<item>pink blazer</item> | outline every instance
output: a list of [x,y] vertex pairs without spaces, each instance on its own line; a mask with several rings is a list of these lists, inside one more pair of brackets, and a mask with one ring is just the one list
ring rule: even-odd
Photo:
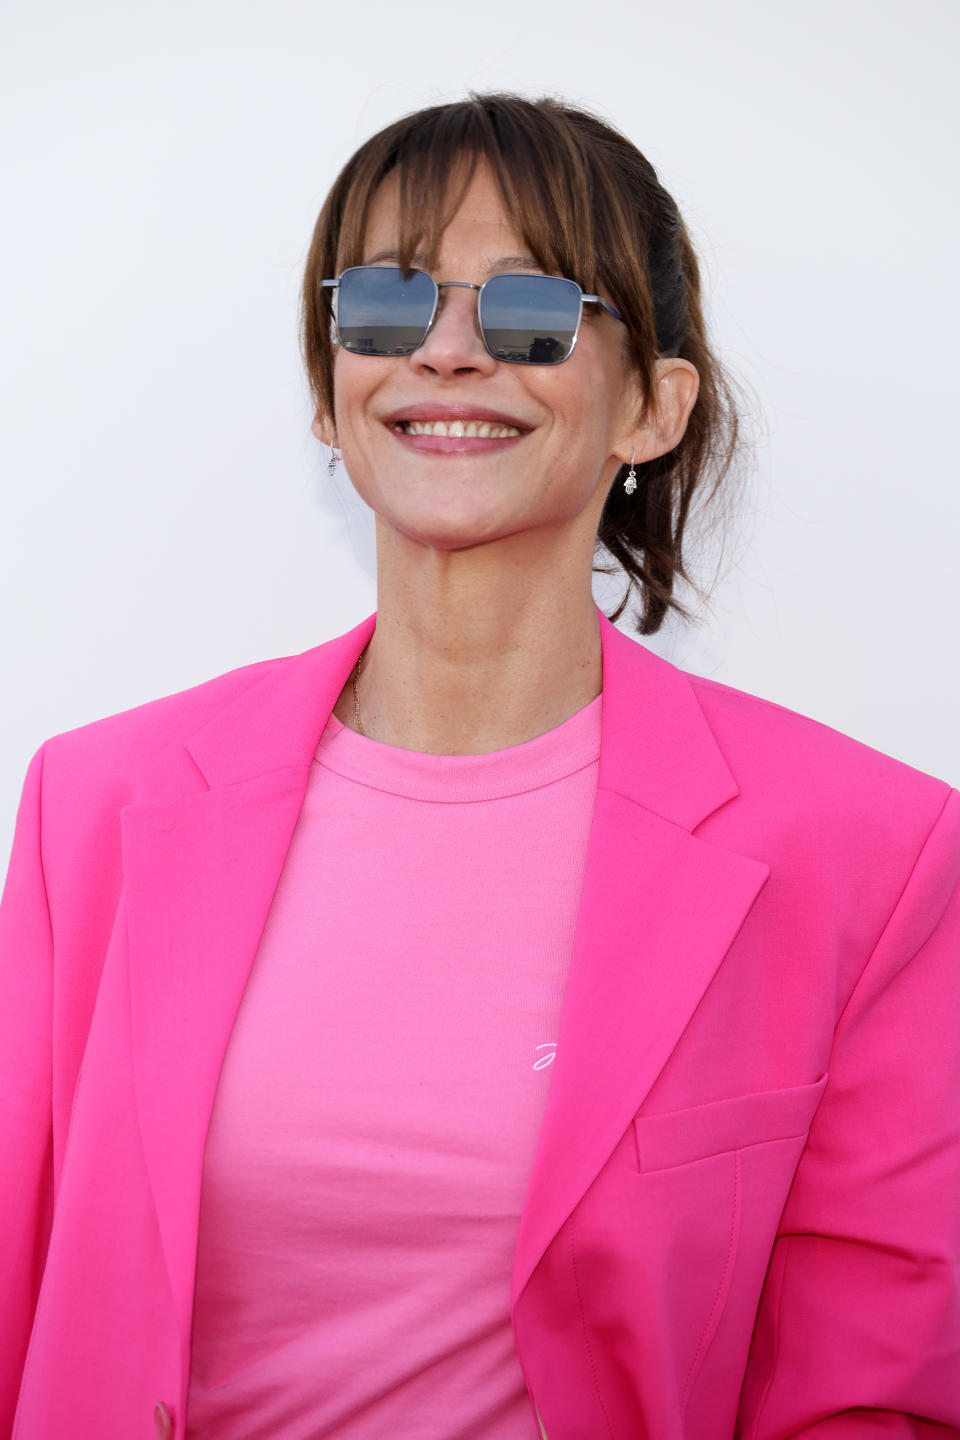
[[[960,890],[960,797],[943,784],[788,711],[675,669],[601,620],[604,681],[599,783],[577,930],[549,1098],[517,1242],[510,1300],[515,1347],[548,1440],[727,1440],[960,1434],[960,1317],[956,1269],[960,1220]],[[0,918],[0,1156],[0,1435],[25,1440],[152,1440],[156,1406],[162,1434],[183,1437],[202,1156],[221,1061],[304,794],[311,759],[327,717],[376,621],[372,616],[347,635],[291,658],[261,663],[47,741],[29,768]]]

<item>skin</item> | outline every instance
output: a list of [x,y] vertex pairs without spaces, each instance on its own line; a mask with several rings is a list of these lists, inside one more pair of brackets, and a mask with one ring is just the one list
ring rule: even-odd
[[[556,727],[600,694],[602,677],[599,623],[590,588],[595,537],[606,495],[620,466],[635,456],[637,464],[672,449],[682,437],[697,391],[697,371],[684,359],[658,361],[654,401],[645,415],[637,381],[627,362],[624,326],[597,306],[586,306],[575,352],[560,366],[524,366],[496,361],[485,350],[477,327],[475,291],[442,290],[439,315],[423,346],[406,358],[378,358],[337,351],[334,376],[335,416],[317,414],[312,427],[317,437],[341,450],[355,490],[375,512],[378,568],[378,622],[361,670],[359,693],[364,730],[371,739],[424,753],[476,754],[514,746]],[[433,278],[481,282],[491,273],[518,267],[538,268],[510,222],[492,173],[481,164],[443,237]],[[474,405],[519,419],[525,429],[520,439],[483,450],[424,452],[400,439],[387,421],[407,406],[452,403]],[[375,197],[365,240],[365,264],[396,250],[398,225],[395,184],[388,177]],[[355,728],[352,683],[346,684],[334,710],[342,722]]]

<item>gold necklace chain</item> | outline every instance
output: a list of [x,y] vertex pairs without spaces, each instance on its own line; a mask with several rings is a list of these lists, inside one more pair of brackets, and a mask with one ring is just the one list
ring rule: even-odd
[[366,646],[358,659],[353,675],[353,691],[355,706],[355,715],[358,732],[362,735],[366,735],[363,725],[360,714],[360,707],[358,689],[358,683],[362,662],[365,655]]

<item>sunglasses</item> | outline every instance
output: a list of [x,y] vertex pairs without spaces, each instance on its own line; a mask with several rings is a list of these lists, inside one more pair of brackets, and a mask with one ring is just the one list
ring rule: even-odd
[[438,283],[425,271],[378,265],[348,267],[338,278],[322,280],[322,287],[336,292],[332,310],[340,345],[351,353],[383,357],[408,356],[424,343],[436,319],[441,288],[466,288],[477,291],[478,322],[485,349],[495,359],[509,363],[545,365],[559,364],[570,357],[576,343],[584,304],[598,304],[623,324],[623,316],[599,295],[585,294],[572,279],[537,274],[507,273],[491,275],[482,285],[451,281]]

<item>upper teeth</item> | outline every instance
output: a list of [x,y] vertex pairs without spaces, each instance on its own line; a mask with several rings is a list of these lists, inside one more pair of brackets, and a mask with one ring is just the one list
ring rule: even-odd
[[404,421],[400,423],[406,433],[418,435],[432,435],[453,438],[467,437],[482,438],[500,438],[519,435],[520,431],[516,427],[477,420],[436,420],[432,421]]

